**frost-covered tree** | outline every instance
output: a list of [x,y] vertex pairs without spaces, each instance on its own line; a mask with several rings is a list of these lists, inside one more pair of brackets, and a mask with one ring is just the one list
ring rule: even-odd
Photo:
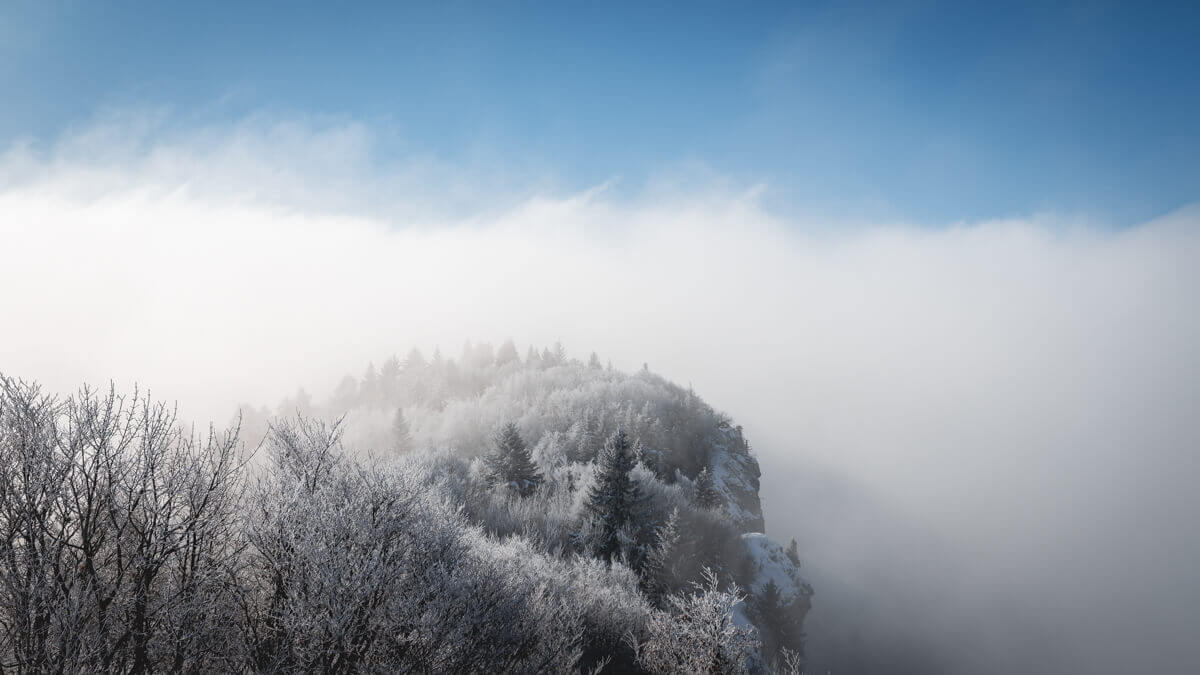
[[598,356],[595,352],[592,352],[589,357],[588,366],[590,369],[599,370],[603,368]]
[[805,636],[802,629],[803,618],[810,606],[808,598],[812,591],[805,583],[799,596],[787,598],[773,579],[768,579],[747,602],[747,615],[758,628],[763,645],[763,656],[767,662],[789,661],[793,655],[803,658]]
[[734,608],[742,599],[737,593],[721,590],[716,574],[707,570],[703,583],[696,583],[693,593],[668,596],[667,610],[655,612],[647,625],[646,638],[634,643],[638,664],[650,673],[690,673],[731,674],[748,673],[756,661],[757,641],[751,628],[740,626],[733,619]]
[[801,561],[798,550],[798,545],[796,539],[792,537],[786,549],[786,555],[792,563],[798,567],[801,567]]
[[772,671],[777,675],[803,675],[803,670],[804,660],[801,654],[794,650],[785,647],[780,649],[779,655],[772,664]]
[[[237,430],[198,439],[179,431],[168,408],[131,398],[87,392],[61,400],[0,377],[0,641],[0,670],[7,672],[596,672],[737,671],[744,635],[733,622],[734,597],[711,582],[691,595],[674,595],[711,567],[724,578],[749,586],[742,535],[754,523],[694,504],[691,480],[716,452],[741,452],[726,420],[688,391],[650,373],[626,375],[568,358],[558,347],[528,364],[478,343],[458,362],[413,351],[403,363],[392,356],[358,380],[348,377],[334,397],[312,404],[304,394],[281,407],[294,420],[274,421],[268,408],[249,410],[252,447],[267,436],[252,462],[241,453]],[[483,454],[504,459],[502,481],[526,498],[514,499],[495,487]],[[752,457],[737,455],[723,467],[755,469]],[[425,445],[453,450],[411,450],[410,424]],[[375,456],[362,450],[390,447],[409,451]],[[340,415],[353,422],[342,441]],[[522,432],[502,422],[520,415]]]
[[331,405],[335,410],[344,411],[349,409],[357,403],[360,392],[357,380],[352,376],[346,375],[339,383],[332,396]]
[[639,438],[635,443],[635,455],[643,465],[657,476],[661,476],[663,472],[662,457],[662,453],[649,447]]
[[249,531],[252,553],[248,558],[242,626],[250,648],[245,669],[260,672],[560,672],[573,670],[579,658],[582,631],[578,610],[567,601],[573,596],[588,596],[579,586],[572,587],[534,551],[524,550],[518,558],[480,535],[446,499],[445,481],[429,481],[412,463],[395,464],[391,470],[357,464],[340,453],[339,428],[303,420],[276,426],[269,441],[270,466],[255,493]]
[[412,440],[410,430],[402,409],[397,409],[393,417],[391,431],[391,449],[397,453],[406,453],[412,449]]
[[394,402],[399,392],[400,380],[402,369],[400,361],[394,354],[384,361],[380,371],[379,385],[380,387],[380,394],[384,402],[390,403]]
[[515,346],[511,339],[506,339],[501,345],[497,351],[496,356],[496,365],[503,366],[510,363],[515,363],[519,362],[519,355]]
[[623,429],[618,429],[606,442],[603,450],[597,460],[595,481],[588,494],[584,509],[585,516],[595,528],[592,545],[595,554],[609,560],[620,551],[620,531],[636,524],[643,501],[638,483],[631,475],[635,462],[628,437]]
[[237,568],[242,468],[236,429],[195,438],[177,426],[172,409],[137,395],[100,394],[88,389],[61,401],[32,386],[0,377],[0,570],[0,670],[16,672],[144,672],[179,669],[183,663],[199,670],[237,670],[240,638],[233,617],[239,587],[229,582]]
[[711,509],[715,508],[721,504],[722,500],[720,495],[716,489],[712,475],[707,466],[698,473],[695,482],[695,493],[694,498],[696,505],[703,509]]
[[581,419],[577,421],[573,427],[574,434],[576,441],[576,448],[570,455],[573,460],[587,462],[597,457],[603,446],[602,427],[602,421],[589,406],[584,412]]
[[515,423],[507,423],[493,437],[493,450],[487,461],[494,481],[498,484],[504,485],[517,494],[523,497],[530,495],[545,481],[533,460],[528,446],[521,437]]
[[[412,348],[407,355],[403,365],[403,369],[407,375],[420,371],[426,368],[428,364],[420,350],[416,348]],[[436,353],[440,357],[440,351]]]
[[769,661],[774,661],[790,634],[790,615],[786,605],[781,598],[779,589],[773,580],[768,580],[756,596],[748,602],[751,617],[759,629],[763,645],[763,656]]
[[361,401],[369,406],[377,402],[380,395],[380,380],[378,372],[373,362],[370,362],[365,370],[361,380],[359,395]]
[[662,526],[655,530],[655,544],[648,555],[641,571],[641,584],[643,591],[652,602],[659,603],[669,590],[675,588],[679,582],[677,560],[680,554],[679,545],[680,534],[679,529],[679,510],[675,508]]

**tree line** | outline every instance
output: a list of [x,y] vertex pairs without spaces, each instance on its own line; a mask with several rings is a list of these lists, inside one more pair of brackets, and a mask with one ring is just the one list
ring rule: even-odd
[[556,672],[610,670],[616,672],[742,672],[795,658],[799,645],[734,622],[735,606],[761,617],[774,616],[758,597],[745,598],[737,588],[739,557],[728,553],[738,533],[717,512],[721,498],[706,467],[692,480],[667,485],[646,467],[649,456],[621,428],[607,435],[594,459],[580,466],[539,463],[514,423],[501,424],[483,457],[414,449],[403,414],[392,420],[398,451],[382,457],[346,451],[343,424],[300,415],[272,421],[263,443],[250,448],[240,442],[239,426],[197,434],[179,424],[173,410],[142,395],[85,389],[66,399],[46,394],[36,384],[0,378],[0,669],[7,671],[222,672]]

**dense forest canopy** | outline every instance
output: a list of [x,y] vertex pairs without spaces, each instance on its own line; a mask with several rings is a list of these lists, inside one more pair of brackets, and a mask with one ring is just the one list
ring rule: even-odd
[[695,394],[650,372],[621,373],[598,359],[572,360],[559,345],[521,353],[507,341],[498,347],[467,343],[458,359],[412,351],[349,377],[322,403],[301,392],[270,411],[248,407],[237,425],[199,435],[179,424],[170,408],[139,394],[86,389],[66,398],[45,393],[36,384],[5,378],[0,399],[0,449],[9,460],[0,467],[0,666],[7,670],[325,672],[793,672],[803,665],[803,622],[813,590],[800,576],[796,543],[786,549],[763,535],[758,464],[741,429]]

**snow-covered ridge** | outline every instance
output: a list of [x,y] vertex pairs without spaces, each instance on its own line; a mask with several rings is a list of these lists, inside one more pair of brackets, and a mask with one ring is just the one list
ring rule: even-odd
[[[799,652],[803,642],[802,624],[811,604],[812,588],[800,574],[798,556],[767,536],[760,495],[760,467],[741,428],[697,395],[644,368],[632,374],[602,367],[595,357],[586,364],[549,351],[519,359],[514,348],[503,348],[494,356],[488,346],[468,347],[458,362],[437,356],[429,361],[413,353],[403,363],[391,358],[379,372],[372,365],[360,381],[348,376],[332,400],[310,411],[330,419],[348,413],[353,446],[387,452],[433,452],[429,482],[446,481],[470,519],[500,541],[514,536],[544,554],[578,549],[583,538],[580,522],[595,479],[595,461],[616,433],[626,433],[636,462],[632,470],[643,492],[647,532],[662,525],[673,511],[684,521],[676,562],[666,568],[662,589],[686,594],[710,569],[746,596],[733,609],[735,622],[758,631],[767,663],[778,657],[781,646]],[[496,430],[510,424],[529,448],[531,458],[546,480],[524,500],[506,500],[477,489],[478,473],[492,451]],[[652,536],[645,545],[632,538],[630,546],[655,546]],[[284,410],[302,407],[285,401]]]

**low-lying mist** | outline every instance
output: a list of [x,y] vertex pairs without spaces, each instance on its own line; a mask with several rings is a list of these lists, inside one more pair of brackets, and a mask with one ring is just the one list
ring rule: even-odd
[[157,397],[178,401],[185,417],[226,422],[240,403],[273,405],[299,387],[324,398],[341,376],[413,346],[455,354],[464,339],[513,340],[522,348],[561,341],[573,357],[595,351],[621,369],[649,368],[694,389],[743,425],[761,460],[767,529],[781,540],[795,535],[816,593],[808,621],[810,669],[819,672],[1196,672],[1200,660],[1191,643],[1200,618],[1200,461],[1200,311],[1200,212],[1193,208],[1121,231],[1062,215],[923,227],[894,223],[847,225],[773,214],[761,206],[761,190],[715,179],[655,181],[634,196],[507,187],[497,178],[475,191],[450,168],[429,163],[380,165],[364,127],[252,121],[229,128],[183,131],[125,121],[80,131],[48,148],[16,147],[0,163],[0,370],[66,392],[85,382],[141,383]]

